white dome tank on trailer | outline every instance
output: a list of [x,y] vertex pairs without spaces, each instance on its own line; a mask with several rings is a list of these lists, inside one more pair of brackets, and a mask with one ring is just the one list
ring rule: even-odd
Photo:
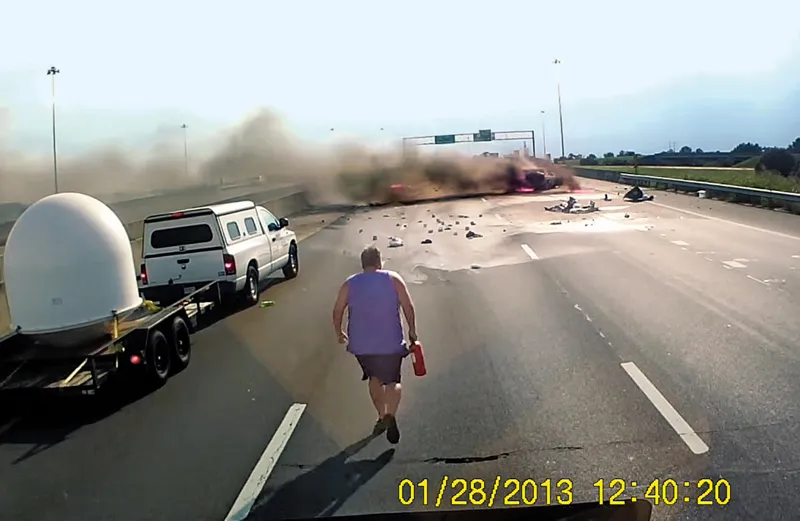
[[79,193],[60,193],[43,198],[26,209],[15,223],[8,237],[4,253],[4,275],[11,325],[21,333],[47,345],[64,348],[98,339],[109,332],[115,313],[122,318],[142,304],[130,242],[125,226],[109,207],[95,198]]

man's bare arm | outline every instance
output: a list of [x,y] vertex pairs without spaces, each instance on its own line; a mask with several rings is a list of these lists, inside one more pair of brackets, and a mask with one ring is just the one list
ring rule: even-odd
[[400,275],[393,272],[392,277],[402,310],[409,328],[409,335],[412,341],[417,340],[415,308],[406,284]]
[[348,285],[346,281],[339,289],[332,313],[333,323],[336,335],[341,335],[343,331],[342,328],[345,308],[347,307],[348,293]]

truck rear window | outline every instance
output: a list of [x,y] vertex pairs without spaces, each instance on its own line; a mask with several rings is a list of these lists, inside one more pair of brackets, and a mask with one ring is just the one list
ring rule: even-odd
[[150,244],[152,248],[157,249],[170,248],[180,246],[210,242],[213,238],[213,233],[209,224],[196,224],[186,226],[160,229],[153,231],[150,237]]

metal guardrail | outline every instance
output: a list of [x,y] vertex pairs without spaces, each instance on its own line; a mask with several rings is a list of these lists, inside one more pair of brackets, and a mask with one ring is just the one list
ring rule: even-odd
[[776,191],[722,184],[664,177],[640,175],[606,170],[598,170],[575,168],[579,176],[619,183],[630,184],[663,186],[680,190],[691,191],[705,190],[710,194],[733,194],[755,199],[767,199],[789,203],[800,204],[800,193]]

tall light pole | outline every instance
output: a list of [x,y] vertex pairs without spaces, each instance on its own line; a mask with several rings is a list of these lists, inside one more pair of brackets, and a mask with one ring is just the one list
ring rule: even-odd
[[542,126],[542,140],[543,152],[543,156],[546,160],[547,156],[546,142],[545,127],[545,111],[541,109],[542,122],[541,120]]
[[[557,71],[557,82],[558,100],[559,116],[560,126],[561,148],[561,157],[565,159],[564,129],[563,128],[563,118],[561,97],[560,82],[560,73],[561,72]],[[557,69],[561,69],[558,67],[562,62],[558,59],[554,59],[553,64],[557,66]]]
[[47,75],[52,77],[52,132],[53,154],[54,187],[55,193],[59,193],[58,180],[57,154],[56,131],[56,116],[55,93],[55,78],[56,74],[60,73],[60,70],[51,65],[51,68],[47,70]]
[[181,127],[183,129],[184,145],[184,161],[185,173],[188,177],[188,138],[187,140],[188,127],[186,124],[182,124]]

